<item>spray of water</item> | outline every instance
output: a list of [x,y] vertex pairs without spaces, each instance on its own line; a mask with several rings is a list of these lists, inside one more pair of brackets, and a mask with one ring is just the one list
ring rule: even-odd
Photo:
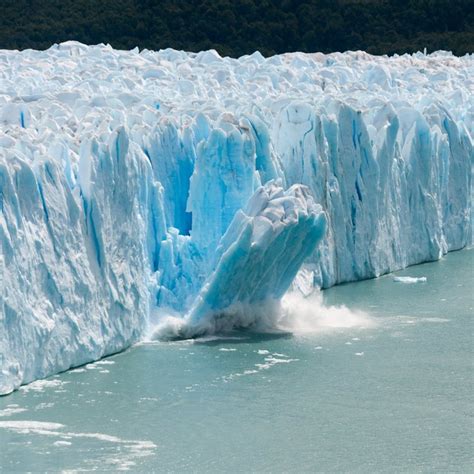
[[184,316],[162,309],[152,315],[148,336],[149,340],[160,340],[183,339],[220,334],[226,334],[236,329],[249,329],[256,332],[306,334],[349,328],[369,328],[375,325],[374,321],[366,312],[352,310],[345,306],[328,306],[324,304],[321,292],[315,291],[312,295],[305,297],[298,292],[288,292],[280,302],[272,300],[256,305],[238,303],[218,313],[212,314],[196,323],[191,321],[190,316]]
[[321,291],[316,291],[307,297],[302,296],[299,292],[291,292],[286,294],[281,303],[281,309],[280,316],[276,324],[279,329],[296,334],[303,334],[318,333],[337,329],[354,328],[370,328],[375,326],[375,320],[370,315],[362,311],[351,309],[344,305],[336,306],[324,305],[323,298]]

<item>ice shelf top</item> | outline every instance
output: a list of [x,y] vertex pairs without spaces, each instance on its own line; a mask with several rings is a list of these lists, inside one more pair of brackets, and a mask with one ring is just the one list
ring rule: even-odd
[[315,53],[289,53],[266,58],[257,52],[237,59],[221,56],[214,50],[192,53],[168,49],[155,52],[147,50],[118,51],[107,45],[87,46],[71,40],[42,51],[28,50],[20,51],[0,50],[0,135],[0,146],[12,146],[14,137],[27,133],[31,142],[46,142],[51,133],[61,134],[71,148],[81,139],[106,133],[120,125],[126,125],[130,130],[151,127],[164,120],[173,120],[178,127],[185,127],[201,113],[212,122],[238,124],[241,117],[251,114],[258,117],[273,128],[279,124],[274,120],[291,102],[302,102],[330,117],[336,102],[343,102],[364,114],[368,125],[377,119],[371,115],[385,103],[397,110],[408,108],[423,112],[433,104],[447,108],[454,119],[465,127],[470,136],[474,137],[474,55],[457,57],[448,52],[440,51],[427,55],[420,53],[398,56],[373,56],[361,51],[329,54]]

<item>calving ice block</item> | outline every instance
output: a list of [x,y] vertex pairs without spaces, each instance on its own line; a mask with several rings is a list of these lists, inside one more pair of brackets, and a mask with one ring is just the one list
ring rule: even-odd
[[470,197],[474,106],[473,97],[474,58],[470,55],[460,58],[445,52],[376,58],[360,51],[327,55],[294,53],[265,58],[258,53],[236,59],[220,57],[215,51],[192,53],[170,50],[117,51],[106,45],[88,46],[68,41],[44,51],[0,51],[0,229],[2,280],[0,327],[0,393],[6,393],[25,383],[127,348],[145,335],[151,316],[162,310],[180,317],[179,334],[190,337],[206,330],[250,325],[259,322],[245,317],[247,308],[278,301],[291,286],[307,294],[313,288],[372,277],[442,256],[471,242]]

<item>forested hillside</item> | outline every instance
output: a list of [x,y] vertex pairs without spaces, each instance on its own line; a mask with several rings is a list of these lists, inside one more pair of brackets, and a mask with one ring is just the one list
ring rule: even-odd
[[457,56],[474,51],[474,0],[237,0],[194,0],[0,0],[0,48],[28,48],[45,49],[55,43],[72,39],[88,44],[109,43],[116,48],[130,49],[134,47],[157,49],[169,47],[194,51],[214,48],[224,55],[238,56],[258,50],[267,55],[289,51],[326,52],[362,49],[374,54],[387,54],[439,49],[452,50]]

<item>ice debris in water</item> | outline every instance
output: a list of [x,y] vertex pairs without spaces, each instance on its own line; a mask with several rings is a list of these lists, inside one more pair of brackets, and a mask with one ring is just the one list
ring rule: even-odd
[[393,281],[408,284],[412,284],[422,282],[426,282],[428,278],[424,277],[420,277],[400,276],[395,276],[394,278],[393,276]]
[[470,243],[470,190],[474,107],[473,96],[474,58],[470,55],[459,58],[445,52],[376,58],[360,51],[327,55],[294,53],[265,58],[257,54],[236,59],[220,57],[216,52],[189,53],[171,50],[115,51],[109,46],[65,42],[44,51],[0,51],[0,175],[1,197],[0,233],[3,280],[0,325],[0,393],[7,393],[22,384],[71,367],[77,367],[123,349],[144,336],[151,316],[168,315],[173,334],[187,335],[255,323],[266,316],[258,308],[273,307],[291,285],[306,295],[316,288],[371,277],[434,258]]
[[107,443],[112,445],[116,457],[107,459],[105,457],[104,462],[112,465],[117,471],[126,470],[135,465],[137,460],[144,457],[153,455],[157,447],[153,442],[145,440],[136,440],[122,439],[116,436],[101,433],[87,432],[71,432],[66,430],[66,426],[60,423],[29,420],[10,420],[4,421],[0,420],[0,432],[7,430],[18,434],[27,435],[45,436],[52,438],[60,438],[53,442],[53,446],[70,446],[75,439],[88,439],[98,443]]

